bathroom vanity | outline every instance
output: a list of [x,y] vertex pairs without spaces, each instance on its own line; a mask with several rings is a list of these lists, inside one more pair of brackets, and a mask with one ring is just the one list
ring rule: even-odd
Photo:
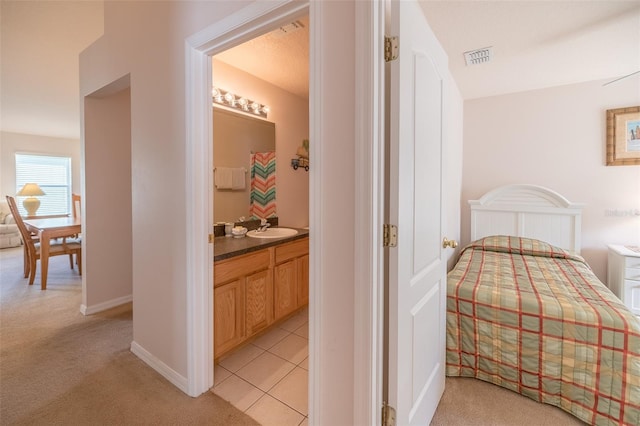
[[289,237],[270,239],[216,237],[214,243],[214,359],[218,358],[274,324],[285,319],[300,308],[308,304],[309,264],[309,245],[308,230],[299,229],[298,234]]

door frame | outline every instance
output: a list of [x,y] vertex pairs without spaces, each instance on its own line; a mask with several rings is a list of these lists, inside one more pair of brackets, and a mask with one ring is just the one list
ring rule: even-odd
[[384,338],[385,330],[384,293],[385,277],[384,250],[382,242],[382,231],[385,215],[385,110],[385,64],[384,57],[385,13],[388,0],[369,2],[356,1],[356,51],[359,56],[356,61],[357,84],[355,90],[358,108],[356,112],[356,190],[355,253],[354,356],[354,425],[381,424],[381,410],[383,399],[384,373]]
[[[251,39],[305,12],[310,14],[310,140],[322,141],[321,115],[327,101],[322,95],[321,60],[328,48],[321,37],[321,26],[325,18],[325,6],[319,1],[280,0],[267,2],[255,2],[197,33],[185,40],[186,86],[186,177],[187,337],[187,393],[194,398],[213,387],[213,248],[206,238],[213,226],[212,109],[209,92],[212,82],[211,56],[237,44]],[[355,424],[379,424],[382,398],[383,313],[383,252],[381,240],[384,200],[384,62],[381,57],[385,2],[355,2],[356,22],[356,94],[358,109],[356,116],[356,150],[355,209],[357,217],[354,233],[356,244],[354,299],[354,334],[353,417]],[[322,424],[322,411],[331,407],[321,407],[322,394],[331,392],[324,383],[320,369],[322,363],[321,338],[333,331],[322,327],[322,315],[331,315],[331,306],[323,301],[321,290],[320,249],[323,245],[321,226],[321,163],[324,159],[320,142],[310,145],[310,153],[316,166],[310,172],[310,202],[309,381],[309,419],[311,424]]]

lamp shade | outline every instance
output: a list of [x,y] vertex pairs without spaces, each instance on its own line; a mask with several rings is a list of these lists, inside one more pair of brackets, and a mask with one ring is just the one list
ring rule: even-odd
[[16,195],[19,196],[38,196],[45,195],[45,194],[42,190],[37,183],[26,183],[18,192]]
[[26,196],[27,198],[23,200],[23,206],[27,212],[29,216],[35,216],[40,205],[40,200],[34,197],[37,196],[46,195],[39,186],[35,183],[26,183],[18,192],[16,195],[19,196]]

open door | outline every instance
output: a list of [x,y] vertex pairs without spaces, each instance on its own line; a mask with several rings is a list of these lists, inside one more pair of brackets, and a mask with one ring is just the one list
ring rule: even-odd
[[392,1],[386,15],[386,35],[398,37],[398,57],[387,64],[387,104],[389,120],[389,186],[388,223],[397,225],[397,246],[388,248],[388,355],[387,404],[395,409],[397,425],[429,424],[444,390],[445,376],[445,328],[446,260],[443,247],[443,221],[442,206],[443,194],[442,161],[443,93],[443,76],[447,69],[447,57],[430,29],[417,1]]

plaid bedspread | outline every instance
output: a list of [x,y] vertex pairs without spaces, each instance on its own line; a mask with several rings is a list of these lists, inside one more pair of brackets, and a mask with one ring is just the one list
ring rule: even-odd
[[554,405],[593,425],[640,425],[640,322],[605,285],[600,282],[582,258],[540,241],[515,237],[495,236],[479,240],[464,248],[457,264],[448,274],[446,375],[478,378],[517,392],[540,402]]

